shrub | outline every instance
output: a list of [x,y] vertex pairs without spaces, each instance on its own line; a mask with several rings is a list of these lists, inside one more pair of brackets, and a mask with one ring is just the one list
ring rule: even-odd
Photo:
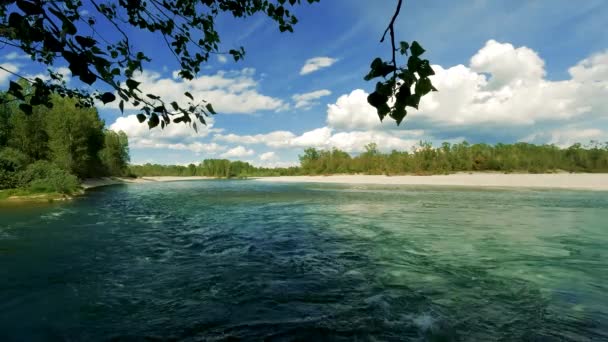
[[30,158],[25,154],[18,150],[8,147],[0,149],[0,169],[11,172],[20,171],[26,168],[30,161]]
[[16,177],[16,173],[8,171],[2,168],[1,164],[0,167],[0,190],[9,189],[14,188],[18,186],[18,178]]
[[64,194],[70,194],[79,189],[80,185],[77,177],[59,168],[50,162],[44,161],[38,161],[32,164],[31,164],[23,171],[19,173],[19,185],[35,192],[56,192]]

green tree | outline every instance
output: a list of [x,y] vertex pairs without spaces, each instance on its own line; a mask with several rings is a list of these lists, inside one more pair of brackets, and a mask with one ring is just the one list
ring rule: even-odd
[[103,127],[104,123],[100,120],[96,108],[76,108],[72,99],[54,97],[54,107],[46,112],[46,130],[49,137],[48,145],[50,150],[51,160],[61,168],[80,177],[98,176],[103,173],[99,153],[103,147],[104,141]]
[[128,164],[130,160],[129,154],[128,137],[123,131],[117,132],[109,130],[104,130],[104,145],[99,154],[101,161],[108,175],[117,176],[123,176],[127,174],[128,170]]

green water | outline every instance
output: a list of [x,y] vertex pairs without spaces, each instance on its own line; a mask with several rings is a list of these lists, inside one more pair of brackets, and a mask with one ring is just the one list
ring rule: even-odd
[[0,341],[130,339],[316,341],[320,340],[509,341],[608,341],[608,192],[463,189],[459,188],[397,187],[302,184],[274,184],[250,181],[198,181],[106,187],[71,202],[24,208],[0,208]]

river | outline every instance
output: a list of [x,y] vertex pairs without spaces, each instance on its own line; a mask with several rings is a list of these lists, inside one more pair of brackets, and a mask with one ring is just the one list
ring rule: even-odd
[[25,207],[0,208],[0,341],[145,339],[174,340],[364,341],[407,340],[419,341],[562,340],[608,340],[608,192],[515,189],[507,190],[492,189],[312,184],[283,184],[247,181],[194,181],[165,183],[118,185],[93,190],[71,202]]

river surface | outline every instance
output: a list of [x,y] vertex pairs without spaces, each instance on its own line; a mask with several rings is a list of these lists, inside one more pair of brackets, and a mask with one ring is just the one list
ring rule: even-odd
[[194,181],[114,186],[94,190],[72,202],[30,207],[0,208],[0,341],[68,340],[73,341],[144,340],[393,341],[608,341],[608,192],[514,190],[312,184],[278,184],[250,181]]

